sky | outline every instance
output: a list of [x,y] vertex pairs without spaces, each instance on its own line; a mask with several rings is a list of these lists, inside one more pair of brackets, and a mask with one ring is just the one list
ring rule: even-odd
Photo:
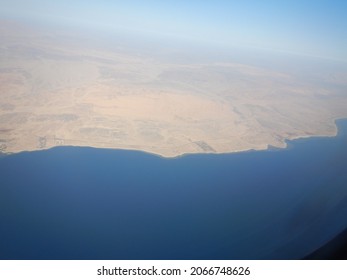
[[49,20],[88,26],[92,25],[102,27],[129,30],[147,33],[168,35],[174,37],[212,43],[225,46],[247,46],[309,55],[347,61],[347,1],[341,0],[248,0],[138,0],[62,0],[58,1],[40,0],[0,0],[0,16],[23,18],[33,18],[37,20]]

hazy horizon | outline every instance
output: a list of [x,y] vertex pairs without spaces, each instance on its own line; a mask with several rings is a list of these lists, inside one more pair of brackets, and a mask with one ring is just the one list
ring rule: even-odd
[[86,1],[0,0],[0,155],[0,176],[3,182],[0,188],[0,222],[4,236],[0,241],[0,259],[199,259],[301,259],[317,249],[346,228],[347,198],[347,31],[346,4],[340,1],[209,1]]
[[0,0],[1,8],[0,17],[34,20],[41,23],[48,22],[78,26],[86,28],[98,28],[106,30],[115,30],[149,36],[159,35],[178,40],[184,40],[223,47],[245,47],[265,49],[344,61],[347,62],[347,21],[344,12],[347,8],[347,3],[342,1],[329,1],[325,0],[315,1],[233,1],[135,1],[67,1],[51,2],[40,0],[20,0],[8,1]]

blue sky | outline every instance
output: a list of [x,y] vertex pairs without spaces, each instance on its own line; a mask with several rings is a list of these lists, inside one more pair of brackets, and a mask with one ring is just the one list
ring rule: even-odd
[[71,22],[86,25],[108,26],[107,27],[170,35],[177,37],[186,38],[228,46],[251,46],[332,58],[347,61],[347,1],[325,0],[283,0],[241,0],[237,1],[227,0],[123,0],[119,1],[103,0],[62,0],[58,1],[40,0],[0,0],[0,14],[4,16],[31,17],[38,19]]

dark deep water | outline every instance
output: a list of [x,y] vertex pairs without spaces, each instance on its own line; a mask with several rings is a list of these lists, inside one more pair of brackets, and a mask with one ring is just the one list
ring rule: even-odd
[[25,152],[0,158],[0,259],[263,259],[299,259],[312,252],[341,232],[347,227],[347,120],[338,120],[339,132],[338,137],[320,137],[291,141],[288,149],[273,151],[250,152],[218,155],[190,155],[175,159],[165,159],[141,152],[70,147],[60,147],[45,151]]

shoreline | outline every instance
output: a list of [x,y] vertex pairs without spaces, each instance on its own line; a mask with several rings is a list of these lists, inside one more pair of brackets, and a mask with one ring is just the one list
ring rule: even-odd
[[334,123],[335,129],[335,134],[315,135],[302,135],[284,139],[285,146],[283,147],[270,146],[267,143],[267,148],[263,149],[262,148],[256,149],[252,148],[243,150],[238,150],[227,152],[200,152],[202,153],[195,152],[179,154],[174,156],[164,156],[166,155],[144,150],[146,149],[124,148],[99,147],[88,145],[63,145],[55,146],[47,148],[31,150],[23,150],[16,152],[10,152],[6,153],[0,152],[0,158],[18,154],[23,153],[27,153],[43,151],[61,147],[66,147],[87,148],[109,150],[113,150],[141,152],[147,154],[155,156],[160,158],[169,160],[174,159],[178,159],[182,157],[194,155],[211,155],[234,154],[245,153],[267,151],[275,152],[279,151],[283,151],[289,148],[288,142],[302,139],[317,138],[337,137],[341,132],[338,126],[337,122],[343,121],[347,121],[347,117],[340,118],[331,119]]

